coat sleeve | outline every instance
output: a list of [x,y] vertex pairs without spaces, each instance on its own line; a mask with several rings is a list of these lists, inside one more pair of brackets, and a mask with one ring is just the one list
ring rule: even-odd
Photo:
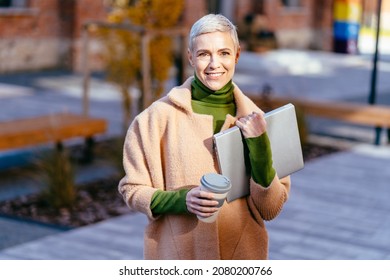
[[159,186],[163,180],[161,175],[162,171],[160,157],[161,159],[161,152],[159,148],[158,133],[153,130],[153,124],[151,125],[147,117],[143,115],[136,118],[131,125],[126,135],[123,151],[123,164],[125,175],[119,183],[118,189],[124,200],[131,210],[144,213],[151,219],[154,219],[150,206],[153,194],[164,186]]
[[[256,183],[251,177],[250,184],[250,194],[247,198],[248,204],[253,214],[257,219],[266,220],[271,220],[275,218],[281,211],[285,202],[287,201],[290,190],[291,181],[289,176],[279,179],[277,173],[269,186],[264,187]],[[259,112],[263,111],[246,96],[241,98],[242,100],[238,98],[235,100],[241,100],[240,105],[240,110],[241,114],[238,117],[246,115],[254,111]]]
[[249,206],[255,217],[259,215],[264,220],[271,220],[275,218],[281,211],[285,202],[287,201],[290,189],[291,181],[290,176],[280,179],[276,175],[270,185],[266,188],[256,183],[251,178],[250,187],[250,194],[247,198]]

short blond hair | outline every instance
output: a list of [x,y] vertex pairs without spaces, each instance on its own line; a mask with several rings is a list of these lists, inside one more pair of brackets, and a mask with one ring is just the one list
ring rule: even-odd
[[190,31],[189,42],[189,50],[192,51],[195,38],[203,34],[215,32],[229,32],[233,41],[235,49],[236,51],[239,47],[239,43],[236,26],[227,18],[220,14],[209,14],[204,16],[194,23]]

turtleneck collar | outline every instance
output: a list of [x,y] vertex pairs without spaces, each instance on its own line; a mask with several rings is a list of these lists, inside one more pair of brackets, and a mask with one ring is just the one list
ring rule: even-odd
[[196,75],[195,75],[193,80],[191,84],[192,92],[192,99],[203,102],[215,104],[228,104],[234,102],[234,95],[233,93],[234,89],[234,85],[231,79],[225,86],[220,89],[216,91],[212,90],[207,87],[198,79]]

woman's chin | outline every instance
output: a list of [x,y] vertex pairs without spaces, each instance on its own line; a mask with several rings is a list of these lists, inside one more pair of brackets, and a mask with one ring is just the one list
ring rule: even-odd
[[205,85],[210,89],[214,91],[216,91],[220,89],[224,86],[226,85],[222,83],[224,82],[214,81],[208,81]]

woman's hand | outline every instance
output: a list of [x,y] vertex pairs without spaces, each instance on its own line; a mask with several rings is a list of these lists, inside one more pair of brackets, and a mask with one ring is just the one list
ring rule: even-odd
[[253,113],[241,118],[236,121],[236,125],[240,128],[245,138],[250,138],[257,137],[263,134],[266,130],[267,125],[264,117],[264,113],[262,111],[261,113],[257,112],[253,112]]
[[214,200],[214,195],[211,193],[203,191],[202,192],[199,185],[198,187],[191,189],[187,194],[186,198],[186,202],[187,210],[192,213],[201,217],[205,218],[209,217],[218,210],[217,205],[218,205],[218,201]]

